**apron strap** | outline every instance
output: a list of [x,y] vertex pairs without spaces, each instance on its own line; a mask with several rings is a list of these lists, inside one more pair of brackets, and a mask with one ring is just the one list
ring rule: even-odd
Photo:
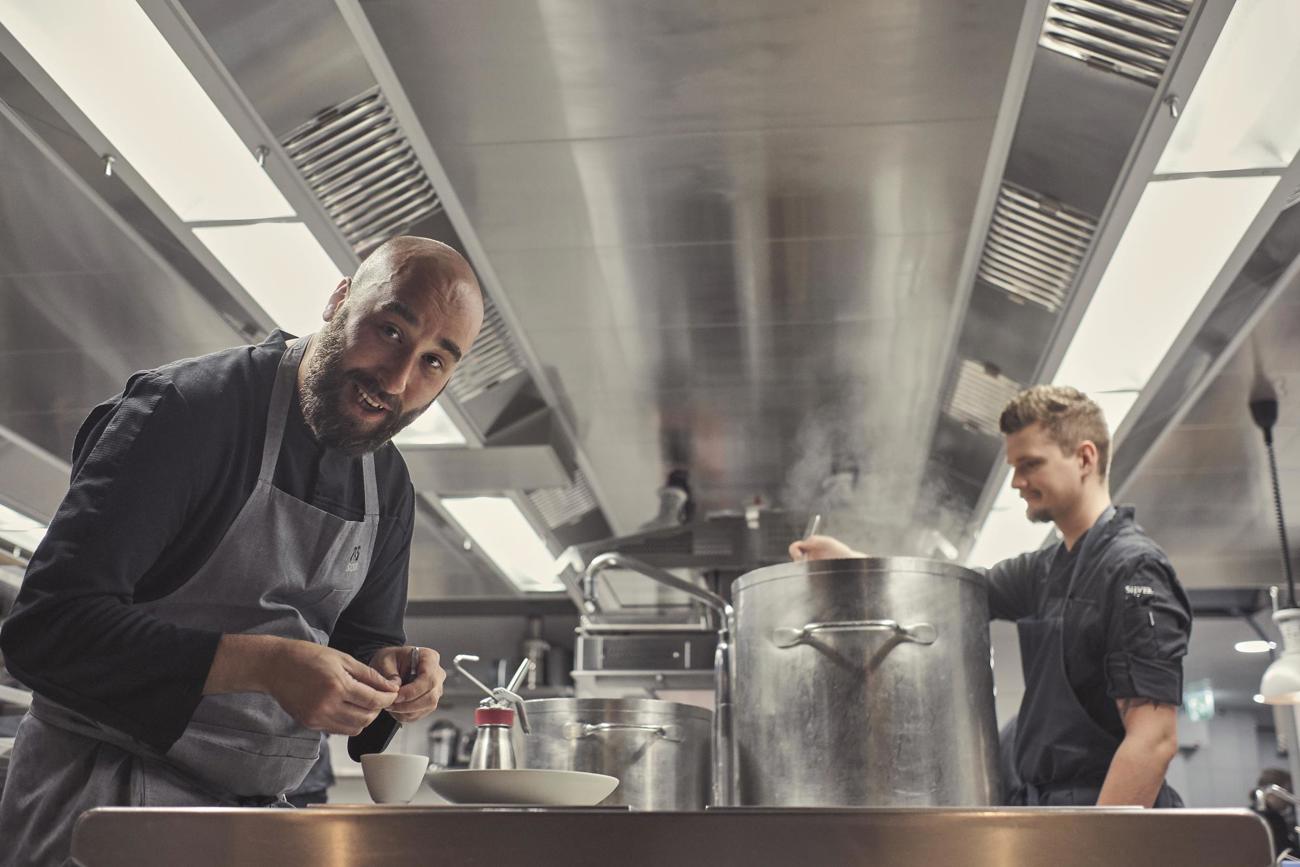
[[[259,480],[272,485],[288,416],[288,409],[297,381],[297,375],[309,338],[299,338],[289,344],[279,363],[268,410],[266,431]],[[373,453],[366,453],[362,459],[363,481],[366,518],[378,518],[379,512],[379,502]]]
[[372,518],[378,519],[379,507],[374,456],[373,452],[368,452],[362,457],[363,480],[365,503],[365,514],[367,519]]
[[267,424],[259,480],[269,485],[273,482],[293,391],[296,386],[298,369],[309,340],[300,338],[290,343],[279,363],[267,414]]

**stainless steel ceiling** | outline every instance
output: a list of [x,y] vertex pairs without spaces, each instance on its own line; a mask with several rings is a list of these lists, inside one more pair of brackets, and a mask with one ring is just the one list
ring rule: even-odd
[[871,500],[856,510],[883,548],[907,525],[929,445],[918,437],[934,409],[961,261],[1023,7],[1021,2],[748,2],[438,2],[378,0],[361,4],[472,224],[527,340],[563,391],[615,527],[631,528],[653,515],[655,490],[669,467],[687,466],[704,508],[736,508],[759,497],[795,508],[811,506],[833,468],[854,465]]
[[[926,438],[940,399],[962,264],[1022,10],[1019,0],[842,3],[823,0],[726,3],[571,0],[452,2],[361,0],[365,14],[450,182],[448,190],[462,205],[515,322],[574,429],[611,524],[626,532],[655,513],[654,491],[670,467],[687,466],[703,508],[735,508],[758,496],[793,509],[836,502],[858,520],[830,527],[878,550],[895,550],[933,476]],[[94,155],[48,117],[26,117],[42,129],[45,151],[9,121],[0,122],[0,424],[63,457],[85,412],[136,369],[238,342],[211,279],[187,266],[164,229],[140,231],[149,220],[111,182],[94,181]],[[1244,348],[1126,486],[1140,519],[1169,550],[1188,586],[1272,583],[1279,572],[1262,452],[1240,394],[1253,363]],[[372,87],[374,80],[333,3],[322,0],[181,0],[272,132],[283,135],[318,111]],[[1060,100],[1072,77],[1104,75],[1066,57],[1037,58],[1022,118],[1038,119],[1016,136],[1042,147],[1013,150],[1006,176],[1097,214],[1109,192],[1087,172],[1122,161],[1132,142]],[[507,591],[433,515],[423,515],[413,554],[413,598]],[[1254,351],[1295,390],[1300,302],[1293,287],[1254,331]],[[1300,512],[1300,442],[1296,412],[1284,395],[1278,451],[1293,517]],[[1104,77],[1098,103],[1114,124],[1141,113],[1149,95],[1136,83]],[[1029,312],[973,309],[985,337],[1015,355]],[[14,106],[13,71],[0,74],[0,96]],[[1299,244],[1274,251],[1274,271],[1300,252]],[[1039,343],[1021,340],[1028,367]],[[1072,158],[1055,164],[1043,156],[1061,149]]]

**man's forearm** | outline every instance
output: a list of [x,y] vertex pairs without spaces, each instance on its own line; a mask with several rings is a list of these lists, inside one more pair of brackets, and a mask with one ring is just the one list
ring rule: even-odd
[[242,692],[269,692],[268,666],[278,652],[283,652],[286,639],[269,635],[223,634],[203,688],[203,695]]
[[1154,743],[1146,739],[1129,736],[1125,738],[1114,755],[1097,802],[1097,806],[1134,806],[1151,807],[1159,794],[1170,762],[1176,750],[1176,744],[1162,740]]

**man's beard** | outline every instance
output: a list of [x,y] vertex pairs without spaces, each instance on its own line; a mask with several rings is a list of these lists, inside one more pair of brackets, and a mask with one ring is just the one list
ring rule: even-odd
[[[318,333],[316,350],[306,373],[300,396],[301,409],[305,420],[319,442],[352,456],[358,456],[378,449],[425,411],[434,401],[403,414],[400,398],[382,390],[374,377],[358,369],[344,370],[342,357],[345,344],[344,327],[348,318],[346,306]],[[382,401],[388,408],[386,415],[373,429],[366,429],[346,413],[343,402],[357,400],[356,385]]]

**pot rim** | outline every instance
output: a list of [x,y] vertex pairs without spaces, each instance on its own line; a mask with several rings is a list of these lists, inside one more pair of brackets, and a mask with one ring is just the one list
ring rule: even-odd
[[529,717],[552,714],[577,715],[623,713],[647,715],[661,715],[676,718],[687,718],[711,721],[714,714],[711,710],[690,704],[654,699],[631,698],[615,699],[593,698],[548,698],[526,700],[524,704]]
[[987,577],[980,572],[954,563],[914,557],[870,557],[833,559],[780,563],[753,570],[736,579],[732,586],[733,597],[743,591],[767,582],[790,579],[805,579],[836,575],[865,577],[874,573],[906,573],[931,575],[965,581],[983,588],[987,588]]

